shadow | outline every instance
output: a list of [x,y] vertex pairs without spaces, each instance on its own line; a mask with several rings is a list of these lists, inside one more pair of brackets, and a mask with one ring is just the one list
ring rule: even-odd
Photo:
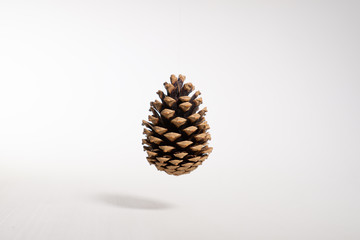
[[107,194],[102,194],[97,196],[96,195],[96,199],[101,202],[104,203],[118,207],[132,209],[141,209],[156,210],[160,210],[173,208],[175,207],[167,203],[156,200],[146,198],[142,197],[126,195],[118,194],[119,195]]

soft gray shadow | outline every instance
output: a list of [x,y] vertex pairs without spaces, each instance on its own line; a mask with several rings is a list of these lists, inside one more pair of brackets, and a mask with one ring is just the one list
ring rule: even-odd
[[174,206],[168,203],[163,202],[158,200],[151,199],[143,197],[127,195],[119,194],[100,194],[96,196],[96,200],[100,201],[100,202],[118,207],[132,209],[141,209],[158,210],[174,208]]

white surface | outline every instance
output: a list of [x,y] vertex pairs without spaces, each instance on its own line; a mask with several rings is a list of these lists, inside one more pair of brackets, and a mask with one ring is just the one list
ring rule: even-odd
[[[360,240],[360,179],[359,175],[360,145],[360,27],[359,3],[355,1],[246,1],[178,1],[0,1],[0,240],[159,239],[271,239],[278,240],[313,239]],[[204,104],[208,107],[214,151],[204,165],[189,175],[177,177],[169,176],[148,165],[141,144],[142,133],[141,120],[146,118],[150,101],[156,98],[156,92],[172,73],[185,75],[203,94]]]

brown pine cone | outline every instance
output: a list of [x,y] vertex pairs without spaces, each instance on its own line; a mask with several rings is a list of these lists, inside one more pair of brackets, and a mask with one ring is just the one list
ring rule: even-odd
[[206,107],[199,111],[199,106],[202,102],[202,98],[198,97],[201,93],[197,91],[189,97],[189,94],[196,88],[190,83],[184,83],[186,77],[180,74],[178,78],[174,75],[170,76],[171,83],[164,82],[164,85],[167,91],[167,94],[159,90],[157,93],[162,101],[156,100],[150,103],[150,110],[152,113],[148,118],[149,121],[143,121],[145,138],[142,142],[148,155],[147,159],[149,163],[155,165],[157,169],[165,172],[171,175],[180,175],[189,173],[197,168],[208,156],[213,148],[208,146],[208,141],[212,138],[207,131],[209,127],[204,117],[207,111]]

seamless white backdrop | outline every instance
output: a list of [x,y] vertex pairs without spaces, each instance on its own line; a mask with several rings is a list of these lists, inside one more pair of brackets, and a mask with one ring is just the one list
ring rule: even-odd
[[[356,1],[57,1],[0,1],[0,239],[42,240],[111,239],[312,239],[360,239],[360,176],[360,71],[360,4]],[[190,175],[175,177],[159,172],[147,164],[141,145],[142,131],[141,120],[146,119],[150,102],[157,97],[155,93],[172,73],[183,74],[201,91],[208,113],[214,151],[206,162]]]

